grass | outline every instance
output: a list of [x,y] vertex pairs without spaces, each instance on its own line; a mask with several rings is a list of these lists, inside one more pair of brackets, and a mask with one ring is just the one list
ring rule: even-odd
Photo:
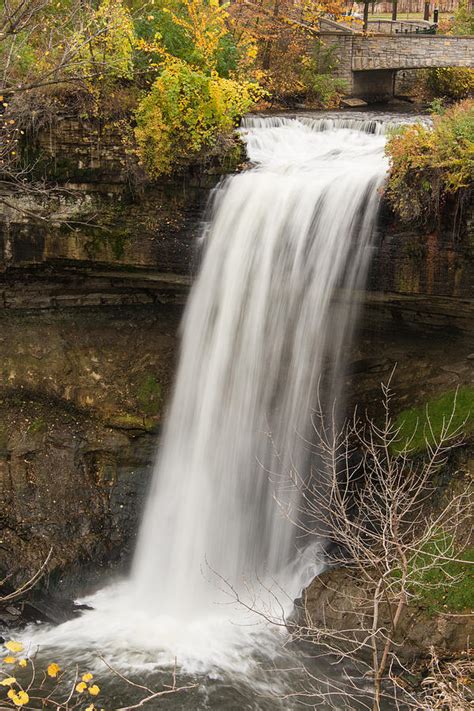
[[410,449],[417,453],[426,450],[428,443],[432,444],[439,436],[443,427],[448,421],[454,409],[453,417],[449,430],[450,434],[458,429],[465,434],[474,432],[474,388],[466,386],[455,391],[451,391],[427,402],[422,406],[405,410],[399,414],[395,422],[396,427],[400,428],[399,439],[393,446],[394,451],[401,451],[409,443]]
[[149,375],[142,381],[138,389],[137,396],[141,408],[145,415],[150,416],[156,416],[160,410],[162,399],[161,385],[160,384],[153,375]]
[[[427,553],[435,556],[444,551],[447,557],[457,557],[463,562],[451,561],[421,573],[417,592],[419,601],[429,614],[434,614],[447,610],[454,613],[458,613],[468,610],[472,610],[474,606],[474,547],[470,547],[455,555],[454,546],[448,536],[442,541],[434,542],[427,547]],[[423,566],[423,553],[414,562],[414,567]]]
[[[474,609],[474,547],[467,547],[463,550],[456,547],[452,535],[440,531],[431,541],[423,546],[422,550],[415,554],[408,564],[409,571],[408,589],[414,597],[414,603],[420,606],[430,617],[443,612],[460,613]],[[401,576],[401,570],[397,569],[393,571],[394,579],[399,580]]]

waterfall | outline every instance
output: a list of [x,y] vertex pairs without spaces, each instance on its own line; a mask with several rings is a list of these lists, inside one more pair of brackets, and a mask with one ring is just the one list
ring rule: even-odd
[[268,639],[255,643],[255,618],[244,625],[227,593],[251,604],[259,590],[290,605],[317,570],[312,539],[298,539],[292,520],[299,496],[290,479],[294,471],[303,478],[311,464],[311,415],[320,391],[327,403],[342,399],[343,349],[350,340],[357,310],[350,295],[364,285],[381,185],[386,174],[385,135],[369,121],[247,117],[240,130],[252,168],[225,179],[213,194],[210,219],[203,232],[201,266],[189,298],[182,326],[182,346],[175,386],[129,581],[103,589],[85,600],[93,609],[59,627],[34,629],[35,644],[100,650],[119,664],[145,659],[148,665],[167,665],[176,657],[181,669],[191,672],[216,669],[247,674],[254,648],[271,648]]
[[360,130],[347,130],[348,122],[320,124],[314,121],[250,118],[243,123],[242,136],[254,168],[225,180],[214,196],[210,223],[206,232],[203,261],[184,316],[182,347],[176,385],[134,563],[132,581],[143,604],[186,619],[208,614],[219,599],[218,578],[243,596],[252,580],[293,590],[295,571],[300,557],[291,516],[298,502],[288,474],[295,470],[302,477],[309,464],[312,413],[320,380],[329,381],[329,397],[337,395],[341,344],[348,339],[354,318],[349,298],[336,308],[332,302],[336,290],[352,291],[364,283],[368,259],[368,246],[377,212],[378,190],[386,171],[383,136],[367,121]]

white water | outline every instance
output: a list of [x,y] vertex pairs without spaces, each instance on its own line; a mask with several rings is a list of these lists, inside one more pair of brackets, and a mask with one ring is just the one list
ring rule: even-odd
[[291,594],[297,593],[295,528],[280,509],[294,510],[295,492],[287,477],[293,467],[302,475],[308,464],[307,430],[324,359],[345,337],[351,323],[351,308],[333,313],[331,306],[334,290],[341,286],[352,289],[365,278],[367,247],[378,203],[377,189],[385,176],[384,137],[346,130],[319,131],[296,121],[274,124],[274,120],[247,121],[243,132],[250,160],[258,166],[227,181],[216,196],[202,267],[190,298],[184,322],[182,352],[174,397],[136,554],[132,578],[148,608],[166,610],[183,619],[206,613],[219,597],[209,579],[214,571],[244,596],[247,585],[258,579],[270,586],[274,580]]
[[[270,588],[287,608],[316,571],[317,561],[310,541],[296,541],[295,528],[281,510],[294,511],[296,492],[288,477],[294,468],[303,476],[309,464],[310,417],[320,378],[324,377],[326,398],[339,395],[341,344],[349,338],[356,312],[347,305],[334,308],[333,299],[336,289],[352,290],[363,285],[378,202],[378,191],[387,170],[383,132],[366,126],[305,121],[248,118],[242,132],[253,169],[230,178],[215,192],[211,221],[206,231],[203,262],[188,302],[183,325],[182,350],[174,394],[147,504],[130,581],[121,586],[105,589],[88,601],[95,609],[57,628],[39,628],[33,640],[42,645],[94,647],[121,660],[130,659],[131,638],[135,662],[169,664],[176,655],[183,668],[193,671],[217,667],[247,673],[251,660],[247,651],[256,638],[255,620],[230,603],[229,586],[247,602],[257,590],[257,605],[271,605]],[[264,625],[258,625],[258,636],[270,634]]]

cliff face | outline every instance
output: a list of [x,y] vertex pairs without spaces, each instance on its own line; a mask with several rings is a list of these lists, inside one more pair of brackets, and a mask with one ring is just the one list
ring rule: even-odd
[[[0,579],[9,573],[17,583],[35,570],[52,546],[51,572],[58,575],[90,560],[96,565],[129,560],[162,418],[168,400],[178,352],[178,329],[183,307],[199,257],[198,238],[201,221],[209,195],[223,174],[211,167],[130,193],[126,150],[106,133],[90,134],[90,127],[73,124],[39,138],[45,169],[62,181],[56,189],[39,194],[3,192],[0,212],[0,487],[5,505],[0,516]],[[352,401],[376,407],[380,381],[387,378],[397,362],[393,385],[399,396],[398,409],[422,402],[428,397],[473,381],[474,328],[472,252],[474,237],[468,220],[460,238],[446,231],[422,235],[399,227],[385,214],[374,242],[368,292],[359,296],[364,305],[360,332],[348,356],[351,365],[346,384]]]
[[151,308],[146,306],[54,309],[0,309],[0,490],[2,498],[0,560],[1,576],[11,575],[16,583],[35,572],[52,546],[51,571],[72,570],[92,559],[99,566],[111,561],[128,562],[152,465],[157,436],[170,389],[178,347],[176,334],[182,308],[156,304]]

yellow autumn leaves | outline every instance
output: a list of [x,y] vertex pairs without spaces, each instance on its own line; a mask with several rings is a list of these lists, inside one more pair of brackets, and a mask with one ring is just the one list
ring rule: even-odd
[[28,703],[29,699],[28,693],[21,688],[15,688],[19,685],[15,677],[7,677],[0,682],[0,686],[10,687],[7,693],[7,697],[12,700],[15,705],[19,707],[24,705]]
[[29,702],[29,696],[27,692],[22,689],[15,691],[12,687],[7,694],[8,698],[12,700],[15,705],[19,707],[23,706]]
[[141,162],[150,176],[154,178],[171,172],[178,166],[186,165],[206,150],[210,150],[221,136],[230,136],[240,117],[247,112],[259,97],[258,85],[220,77],[215,73],[207,74],[196,67],[177,58],[170,58],[164,62],[162,71],[149,92],[142,100],[137,108],[135,135]]
[[[93,696],[97,696],[100,691],[100,687],[95,683],[89,686],[88,687],[88,683],[93,679],[93,675],[89,672],[82,675],[82,681],[77,684],[75,688],[77,692],[82,694],[87,690],[89,694]],[[88,708],[92,711],[93,706]]]
[[[5,689],[8,700],[17,708],[25,707],[30,701],[30,697],[32,682],[28,686],[28,690],[23,689],[21,684],[16,677],[10,674],[1,679],[1,666],[0,669],[0,687]],[[19,656],[24,651],[24,647],[22,643],[14,640],[8,640],[3,646],[8,653],[2,660],[4,664],[13,666],[17,665],[24,668],[28,665],[28,660]],[[100,692],[100,688],[97,683],[93,682],[93,674],[89,672],[84,672],[79,683],[74,682],[74,691],[78,694],[82,694],[85,692],[94,697],[98,696]],[[47,666],[46,675],[52,679],[59,681],[61,669],[60,665],[53,661]],[[96,711],[95,704],[91,703],[83,711]],[[2,702],[0,696],[0,706]]]
[[47,675],[53,678],[56,678],[61,669],[59,665],[55,663],[50,663],[47,669]]
[[27,667],[27,660],[24,658],[18,658],[16,655],[20,653],[25,649],[22,643],[12,640],[10,640],[3,645],[9,652],[14,653],[8,655],[1,660],[6,664],[14,665],[18,663],[20,667]]
[[[20,684],[14,676],[8,676],[0,681],[0,686],[8,688],[7,695],[8,699],[10,699],[16,707],[21,707],[27,704],[30,700],[27,692],[22,688]],[[12,653],[3,658],[3,663],[10,665],[14,665],[17,663],[22,667],[27,667],[27,660],[23,658],[19,659],[16,655],[23,652],[24,648],[23,644],[14,640],[10,640],[3,645],[8,651]]]
[[[71,68],[72,73],[77,74],[78,70],[76,64],[80,64],[82,70],[90,79],[85,80],[92,92],[98,79],[101,82],[120,79],[133,79],[133,51],[135,42],[133,21],[129,10],[125,4],[119,0],[102,0],[95,10],[91,4],[90,15],[87,22],[73,35],[72,46],[77,56],[77,61]],[[83,7],[90,7],[87,3]]]

